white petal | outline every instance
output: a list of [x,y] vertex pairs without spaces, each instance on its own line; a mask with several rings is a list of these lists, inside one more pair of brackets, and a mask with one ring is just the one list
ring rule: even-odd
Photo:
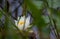
[[26,18],[25,29],[29,27],[30,23],[30,16],[29,16]]
[[19,21],[15,20],[14,19],[15,23],[16,27],[17,26],[17,22]]

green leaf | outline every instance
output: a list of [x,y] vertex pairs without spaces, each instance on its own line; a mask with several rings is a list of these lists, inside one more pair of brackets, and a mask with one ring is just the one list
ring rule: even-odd
[[3,14],[2,13],[0,10],[0,18],[1,18]]
[[33,18],[34,19],[33,24],[37,25],[40,29],[41,28],[44,26],[45,26],[45,22],[43,18],[42,17],[42,9],[39,10],[33,3],[31,3],[33,2],[28,0],[27,3],[28,10],[30,10]]
[[32,1],[32,2],[37,8],[38,9],[42,9],[43,7],[43,1]]
[[49,7],[53,8],[57,9],[56,8],[60,7],[60,0],[47,0],[48,2]]

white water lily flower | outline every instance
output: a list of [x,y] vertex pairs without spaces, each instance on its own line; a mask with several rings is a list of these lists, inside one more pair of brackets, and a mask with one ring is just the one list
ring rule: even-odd
[[22,17],[21,17],[18,23],[17,27],[21,30],[23,29],[24,24],[25,20],[25,16],[24,16]]
[[[30,17],[29,15],[26,19],[25,16],[21,16],[20,20],[18,16],[18,18],[19,22],[15,20],[15,25],[21,30],[23,30],[23,26],[25,30],[31,26],[29,26],[30,24]],[[25,26],[24,24],[25,22]]]

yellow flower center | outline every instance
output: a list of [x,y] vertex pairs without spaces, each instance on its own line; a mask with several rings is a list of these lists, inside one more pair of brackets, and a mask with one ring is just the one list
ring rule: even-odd
[[21,21],[17,24],[19,25],[23,25],[24,23],[24,21]]

